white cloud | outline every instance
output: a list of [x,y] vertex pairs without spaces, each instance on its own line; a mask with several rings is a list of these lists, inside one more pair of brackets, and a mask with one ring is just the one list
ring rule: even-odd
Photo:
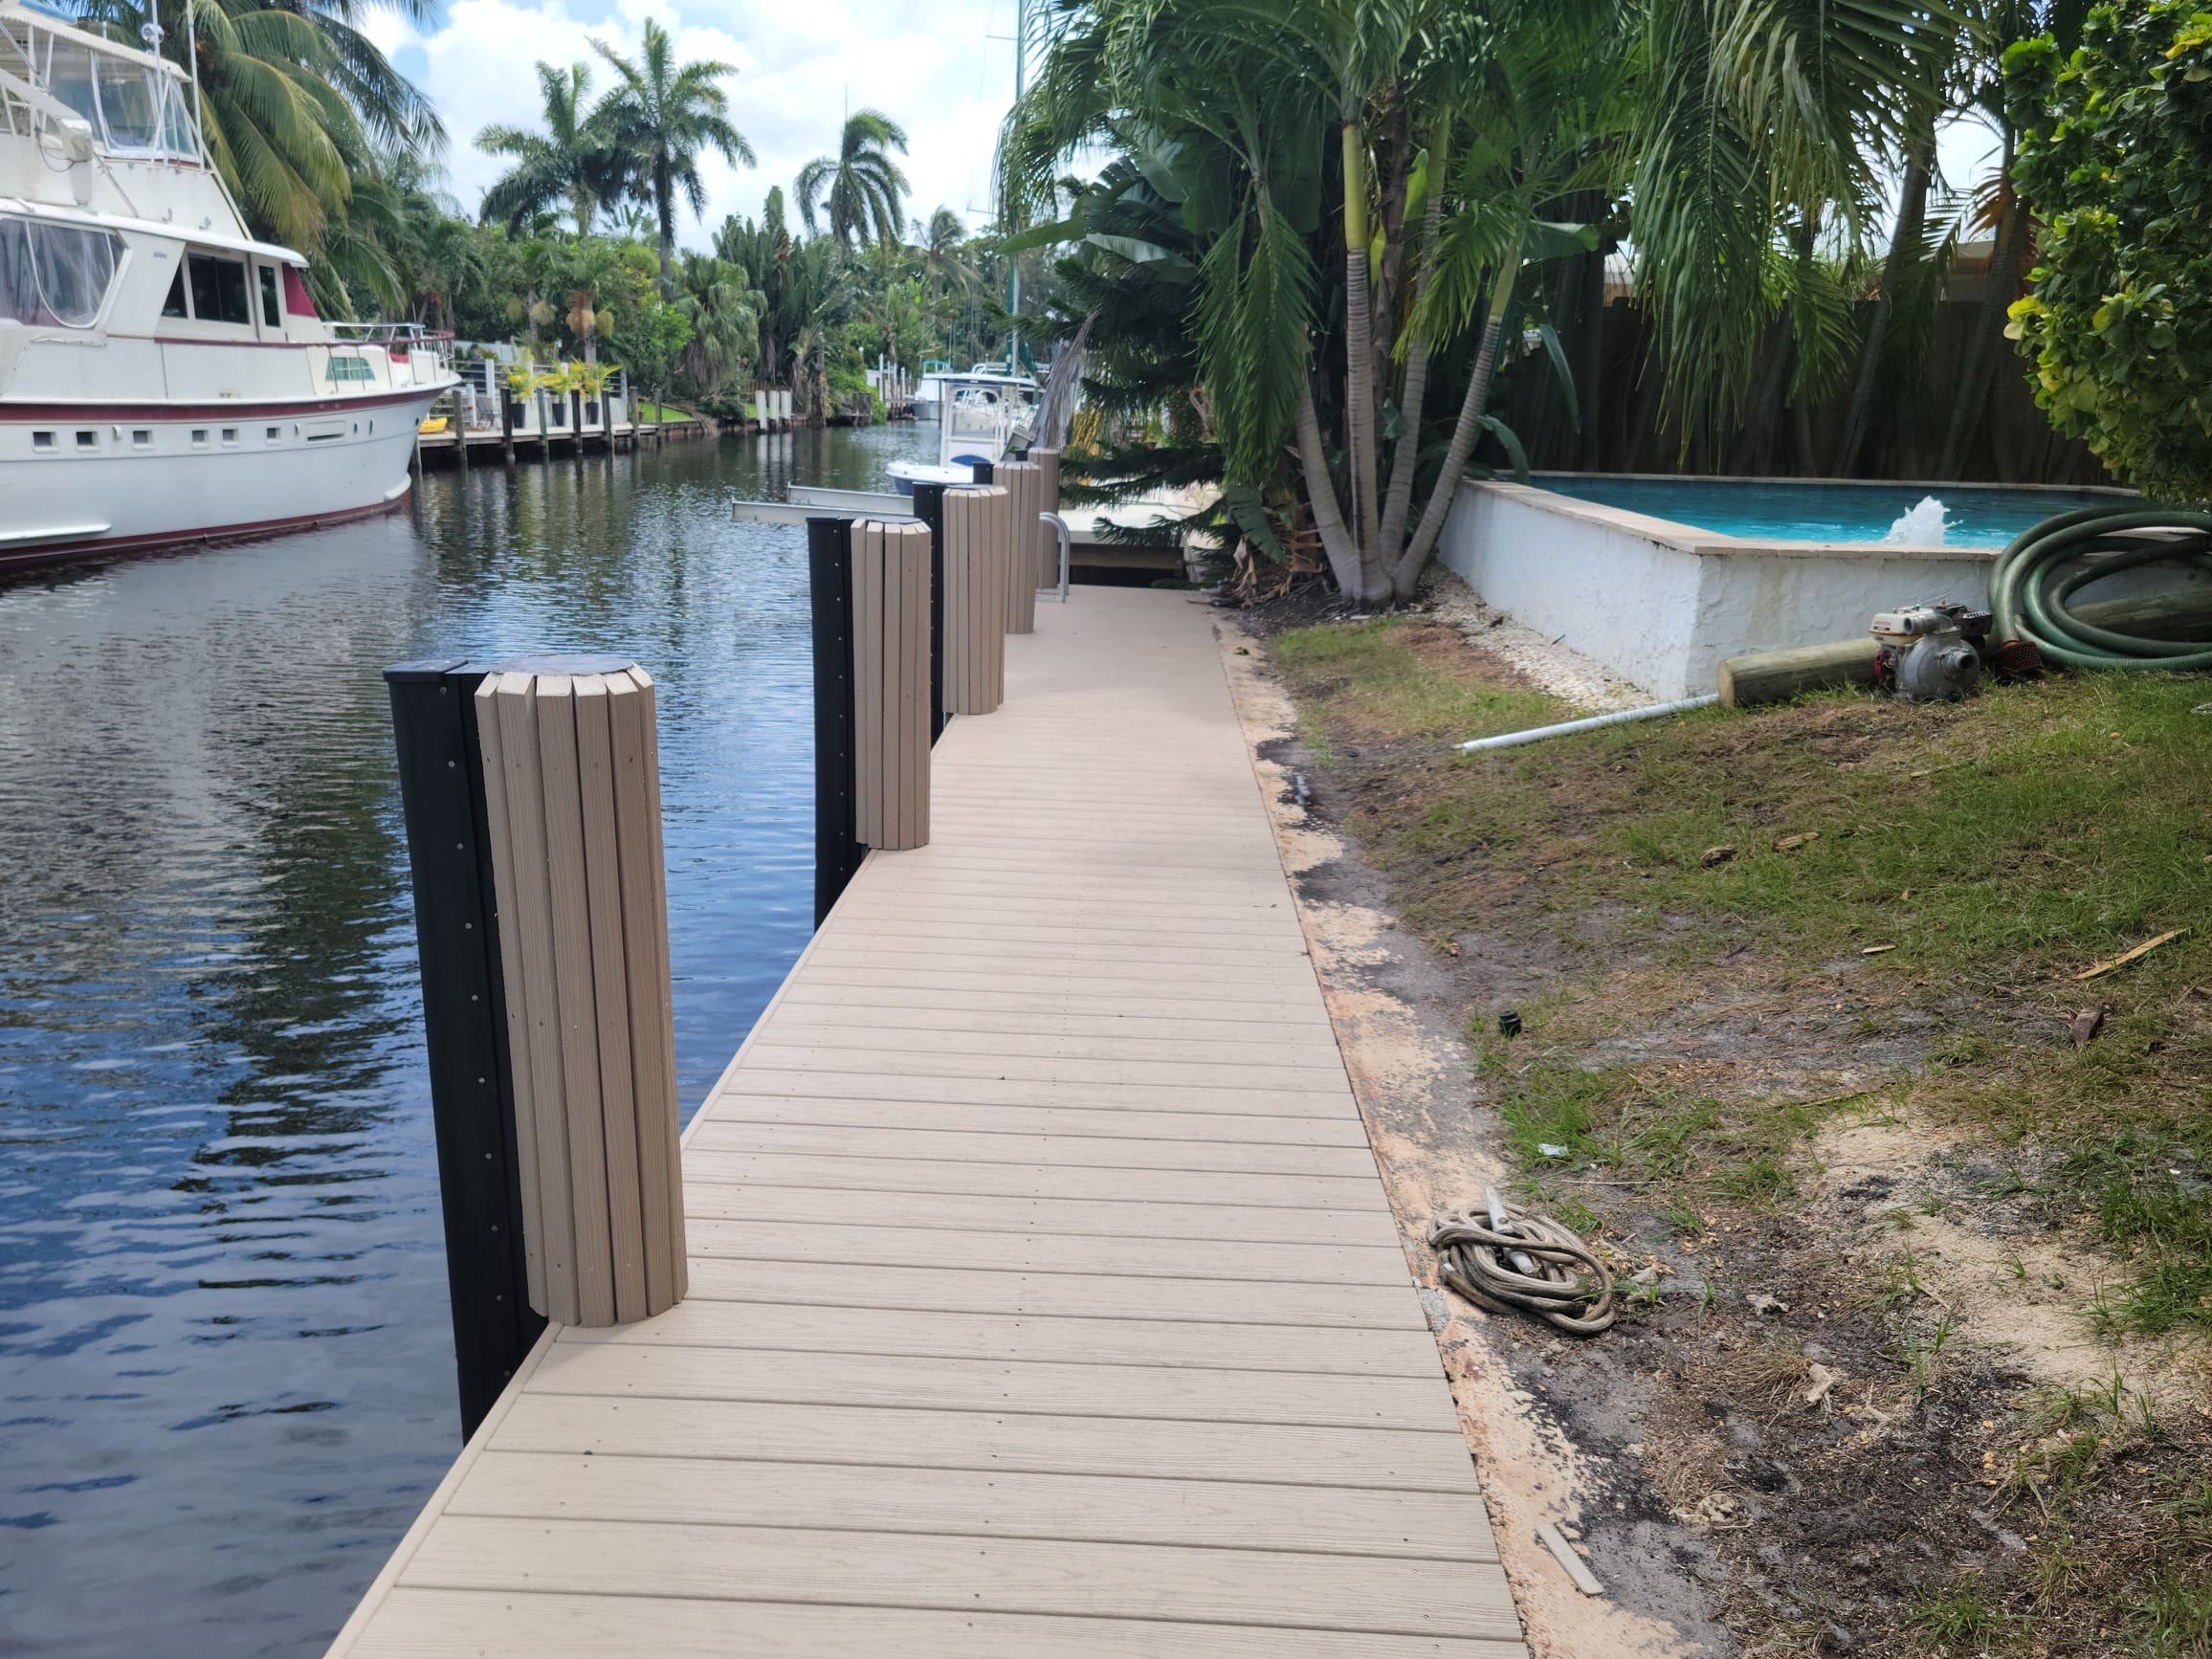
[[[712,58],[733,64],[738,72],[724,83],[734,123],[753,144],[760,165],[750,169],[709,155],[700,165],[709,198],[705,227],[728,214],[757,216],[767,188],[780,184],[788,195],[797,170],[811,157],[832,151],[847,109],[877,108],[907,129],[910,216],[925,220],[939,205],[981,214],[990,207],[990,158],[999,123],[1012,94],[1012,48],[990,34],[1011,34],[1015,0],[940,0],[927,7],[874,0],[611,0],[610,11],[586,0],[453,0],[443,28],[421,33],[387,12],[376,13],[370,30],[382,47],[414,72],[452,133],[448,188],[471,210],[502,164],[474,147],[475,135],[490,123],[537,126],[542,109],[534,62],[591,64],[595,91],[605,91],[610,73],[589,49],[592,36],[633,55],[648,16],[671,31],[679,61]],[[679,240],[702,247],[703,229],[686,213],[679,221]]]

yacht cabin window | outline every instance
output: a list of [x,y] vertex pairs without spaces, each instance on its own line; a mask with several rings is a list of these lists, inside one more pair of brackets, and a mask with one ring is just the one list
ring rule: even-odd
[[242,260],[199,254],[188,254],[187,267],[193,317],[196,321],[251,327],[254,321],[249,303],[246,266]]
[[100,118],[109,150],[116,152],[152,152],[163,139],[159,85],[150,67],[129,59],[96,53],[93,62]]
[[54,37],[45,57],[44,90],[100,129],[100,114],[93,79],[93,55],[88,47],[80,42]]
[[84,329],[95,325],[114,281],[122,251],[121,239],[106,232],[77,225],[0,213],[0,322]]
[[276,274],[272,266],[258,265],[257,270],[263,324],[270,330],[280,330],[284,324]]

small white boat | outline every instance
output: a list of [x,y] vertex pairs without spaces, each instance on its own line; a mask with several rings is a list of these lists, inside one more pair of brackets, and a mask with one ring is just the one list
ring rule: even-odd
[[1034,378],[980,367],[964,375],[946,374],[939,377],[940,451],[937,462],[896,461],[887,469],[899,494],[911,497],[916,483],[972,484],[977,465],[995,465],[1015,449],[1026,448],[1036,418],[1039,389]]
[[406,496],[418,427],[432,401],[455,385],[445,341],[411,325],[330,325],[317,316],[299,252],[255,240],[199,143],[190,82],[165,58],[101,38],[13,0],[0,0],[0,565],[307,526],[381,511]]

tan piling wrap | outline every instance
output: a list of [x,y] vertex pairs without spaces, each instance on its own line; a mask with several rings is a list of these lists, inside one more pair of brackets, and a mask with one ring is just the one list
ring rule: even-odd
[[[1034,461],[1001,462],[994,470],[994,481],[1007,489],[1010,503],[1011,551],[1007,585],[1006,631],[1015,635],[1034,632],[1037,582],[1030,579],[1030,561],[1024,555],[1041,525],[1042,470]],[[1057,582],[1055,558],[1054,586]]]
[[[1029,453],[1029,460],[1039,469],[1039,512],[1056,514],[1060,512],[1060,474],[1061,453],[1056,450],[1032,448]],[[1040,521],[1038,525],[1036,587],[1056,589],[1060,577],[1060,557],[1057,534],[1052,527]]]
[[993,713],[1003,701],[1006,588],[1010,572],[1010,499],[1005,488],[990,485],[947,487],[943,498],[945,594],[944,610],[944,706],[948,714],[973,716]]
[[577,675],[515,672],[488,675],[477,694],[510,1034],[530,1294],[537,1309],[560,1323],[600,1326],[637,1320],[669,1308],[683,1294],[683,1245],[665,899],[652,683],[639,671]]
[[919,522],[862,520],[852,526],[852,566],[857,840],[883,851],[908,850],[927,844],[929,825],[929,530]]
[[[500,957],[510,986],[521,971],[522,948],[517,922],[520,903],[509,849],[514,831],[505,803],[505,772],[498,701],[495,700],[500,675],[493,675],[482,680],[476,693],[477,728],[486,784],[487,828],[492,846],[496,909]],[[541,1181],[533,1113],[519,1106],[515,1117],[528,1299],[542,1313],[546,1305],[543,1260],[544,1224],[539,1206]],[[512,1084],[518,1103],[530,1098],[530,1037],[521,998],[509,992],[503,1011],[508,1037]]]

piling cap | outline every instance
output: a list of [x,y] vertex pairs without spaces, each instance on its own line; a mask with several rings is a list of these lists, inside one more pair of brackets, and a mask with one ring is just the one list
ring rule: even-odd
[[469,671],[486,674],[526,674],[536,675],[559,675],[579,676],[621,674],[635,666],[635,658],[608,655],[545,653],[507,658],[490,662],[473,662],[467,665]]
[[550,653],[489,661],[448,657],[412,660],[387,666],[383,672],[387,683],[412,683],[441,679],[449,675],[481,676],[497,673],[578,675],[618,674],[636,666],[634,658],[607,655],[568,655]]

